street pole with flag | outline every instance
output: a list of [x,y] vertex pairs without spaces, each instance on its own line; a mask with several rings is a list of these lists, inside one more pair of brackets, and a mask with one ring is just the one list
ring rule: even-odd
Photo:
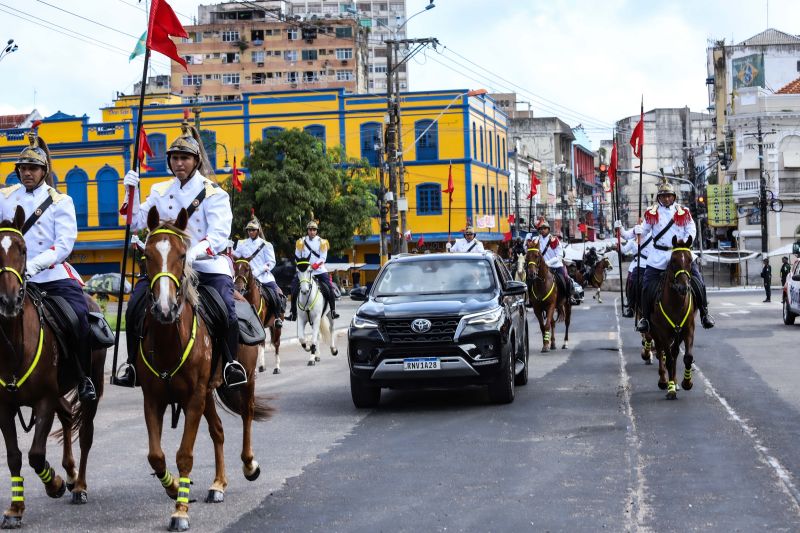
[[530,189],[527,198],[529,201],[529,208],[528,233],[532,232],[532,227],[534,217],[533,210],[533,199],[537,193],[538,187],[541,183],[536,175],[535,171],[532,167],[530,170]]
[[[186,62],[178,55],[176,46],[169,36],[184,37],[189,37],[166,0],[152,0],[149,15],[148,27],[146,35],[142,76],[131,169],[139,171],[141,160],[141,153],[144,149],[142,134],[143,130],[143,112],[148,68],[152,49],[178,62],[186,69]],[[135,187],[128,187],[126,201],[123,207],[126,223],[123,245],[123,256],[120,268],[120,284],[118,299],[115,343],[112,364],[111,383],[114,384],[116,376],[126,271],[131,235],[131,228]],[[136,57],[139,43],[131,56]]]
[[242,192],[242,184],[239,178],[243,171],[238,170],[237,165],[236,155],[234,153],[233,159],[233,163],[231,181],[231,204],[232,212],[235,205],[235,192]]
[[[643,97],[642,98],[640,109],[640,120],[634,129],[630,140],[630,144],[633,149],[633,155],[639,158],[639,187],[638,191],[639,195],[638,205],[639,209],[639,220],[641,220],[642,214],[643,176],[643,156],[644,134]],[[637,301],[642,303],[642,274],[640,270],[641,260],[641,236],[637,234]]]
[[452,174],[452,163],[450,163],[448,177],[448,187],[444,192],[448,193],[449,197],[448,214],[448,244],[451,240],[451,225],[452,205],[454,188],[454,184]]
[[[615,131],[614,138],[608,171],[612,204],[612,218],[617,221],[620,217],[619,202],[619,195],[617,185],[618,153],[617,152],[616,133]],[[621,308],[625,308],[624,285],[622,269],[621,236],[620,228],[616,228],[618,262],[620,281],[620,302],[622,302]]]

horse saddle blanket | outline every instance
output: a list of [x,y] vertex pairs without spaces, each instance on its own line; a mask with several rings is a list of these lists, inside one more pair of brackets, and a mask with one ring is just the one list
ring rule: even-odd
[[280,315],[285,303],[277,292],[269,287],[266,286],[259,283],[259,289],[261,294],[267,302],[268,309]]
[[[80,329],[80,323],[76,314],[67,301],[62,296],[47,294],[42,294],[41,300],[45,308],[45,319],[51,327],[56,332],[56,336],[63,348],[69,352],[69,346],[77,351],[78,338],[76,334]],[[88,318],[90,333],[90,345],[92,350],[105,349],[114,345],[115,337],[103,314],[98,312],[90,312]]]
[[[202,285],[197,287],[200,298],[199,313],[209,328],[213,338],[223,338],[227,328],[227,309],[224,301],[221,296],[214,288]],[[253,346],[263,343],[266,338],[266,333],[252,305],[245,301],[235,300],[235,307],[239,329],[239,339],[242,344]]]

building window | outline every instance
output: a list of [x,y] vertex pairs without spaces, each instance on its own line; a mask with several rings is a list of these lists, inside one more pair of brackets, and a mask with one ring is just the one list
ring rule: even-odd
[[308,50],[302,50],[302,59],[305,60],[316,60],[318,57],[318,53],[316,49],[312,49]]
[[472,125],[472,157],[473,159],[477,159],[477,134],[476,125],[474,122]]
[[240,73],[224,73],[222,76],[222,81],[223,85],[231,85],[240,83]]
[[425,183],[417,186],[417,215],[440,215],[442,212],[442,201],[441,203],[442,194],[441,185],[437,183]]
[[307,83],[311,83],[318,82],[319,80],[317,76],[317,73],[313,71],[305,71],[303,74],[303,82]]
[[360,130],[361,157],[367,160],[371,166],[378,167],[380,163],[378,156],[378,152],[375,147],[381,142],[381,124],[377,122],[369,122],[361,125]]
[[222,34],[222,41],[225,42],[235,42],[240,40],[239,36],[239,32],[234,30],[235,31],[223,31]]
[[496,206],[495,197],[495,188],[491,186],[490,190],[491,210],[491,215],[495,215],[496,214],[495,210]]
[[498,210],[498,214],[502,217],[504,213],[503,210],[504,205],[503,198],[503,194],[502,192],[498,192],[498,201],[499,205]]
[[494,163],[493,158],[493,140],[490,133],[487,132],[488,136],[488,144],[489,164],[491,165]]
[[485,186],[481,186],[482,207],[482,211],[485,215],[487,212],[487,205],[486,190]]
[[[78,228],[84,228],[88,227],[88,197],[87,192],[88,176],[85,171],[76,166],[68,172],[65,179],[67,184],[67,194],[72,198],[75,209],[76,216],[76,220]],[[150,140],[150,136],[148,136],[148,143]]]
[[508,192],[504,193],[505,197],[505,204],[506,208],[505,215],[508,215],[509,213],[509,207]]
[[500,167],[502,163],[502,162],[500,154],[500,140],[499,135],[496,135],[496,140],[495,144],[496,150],[496,163],[498,167]]
[[415,139],[419,139],[416,142],[416,159],[419,161],[428,161],[438,159],[438,124],[431,120],[420,120],[415,123]]
[[354,75],[352,70],[336,70],[336,81],[350,81],[354,80]]
[[223,53],[221,56],[222,62],[223,64],[238,63],[240,62],[240,58],[239,53]]
[[119,215],[118,210],[119,202],[118,195],[119,175],[115,169],[106,164],[96,175],[99,221],[100,227],[117,227],[119,224]]
[[484,161],[484,137],[483,128],[481,125],[479,129],[480,141],[480,161]]
[[336,59],[345,60],[352,59],[353,55],[353,50],[350,48],[337,48],[335,54],[336,52]]
[[304,131],[317,139],[322,143],[324,148],[326,140],[325,133],[325,127],[321,125],[309,125],[304,128]]
[[479,189],[478,185],[474,185],[474,193],[473,200],[474,208],[477,212],[478,211],[478,207]]
[[288,40],[298,40],[299,38],[299,33],[298,28],[288,28],[287,31],[287,36]]
[[182,86],[197,86],[202,85],[202,75],[182,75]]
[[284,60],[289,62],[293,62],[297,61],[298,56],[297,51],[298,50],[285,50],[284,53]]
[[279,134],[284,131],[284,128],[275,126],[267,127],[262,129],[262,139],[267,139],[270,137],[275,136]]
[[298,72],[293,71],[291,72],[287,72],[287,82],[292,83],[297,83],[299,78],[298,73]]
[[252,83],[255,85],[261,85],[266,84],[266,77],[267,77],[265,73],[253,73],[252,78]]
[[153,153],[153,156],[148,156],[147,161],[148,166],[151,167],[153,172],[166,172],[166,138],[165,134],[159,133],[152,133],[147,135],[148,143]]
[[502,140],[503,167],[503,168],[507,170],[508,168],[508,159],[507,161],[508,153],[506,147],[506,140],[504,137]]
[[351,27],[347,26],[348,27],[336,27],[335,34],[336,38],[352,38],[353,35]]
[[201,130],[200,135],[210,164],[213,170],[217,168],[217,152],[216,133],[212,130]]

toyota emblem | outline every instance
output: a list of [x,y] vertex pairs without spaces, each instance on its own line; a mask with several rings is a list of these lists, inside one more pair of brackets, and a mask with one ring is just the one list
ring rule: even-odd
[[419,318],[412,321],[411,324],[411,329],[415,332],[420,333],[424,333],[430,330],[432,325],[430,321],[426,319]]

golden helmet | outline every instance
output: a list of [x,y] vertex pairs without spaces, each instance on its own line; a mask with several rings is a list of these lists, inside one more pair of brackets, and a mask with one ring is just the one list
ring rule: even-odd
[[543,219],[538,225],[538,229],[547,228],[547,229],[551,229],[551,228],[549,224],[546,220]]
[[675,190],[672,184],[670,184],[668,180],[665,178],[658,183],[658,191],[657,196],[665,195],[670,194],[674,196],[676,195]]
[[256,219],[251,219],[247,224],[245,228],[247,230],[253,229],[258,230],[260,230],[260,225]]
[[45,179],[47,184],[52,186],[51,169],[50,156],[48,147],[44,139],[40,138],[35,130],[28,133],[29,145],[24,148],[19,155],[15,165],[15,172],[17,177],[21,179],[19,173],[19,165],[24,164],[38,165],[45,167]]
[[464,234],[475,234],[474,229],[472,226],[466,226],[464,230]]
[[309,229],[318,229],[318,226],[316,222],[312,220],[308,222],[306,228]]

